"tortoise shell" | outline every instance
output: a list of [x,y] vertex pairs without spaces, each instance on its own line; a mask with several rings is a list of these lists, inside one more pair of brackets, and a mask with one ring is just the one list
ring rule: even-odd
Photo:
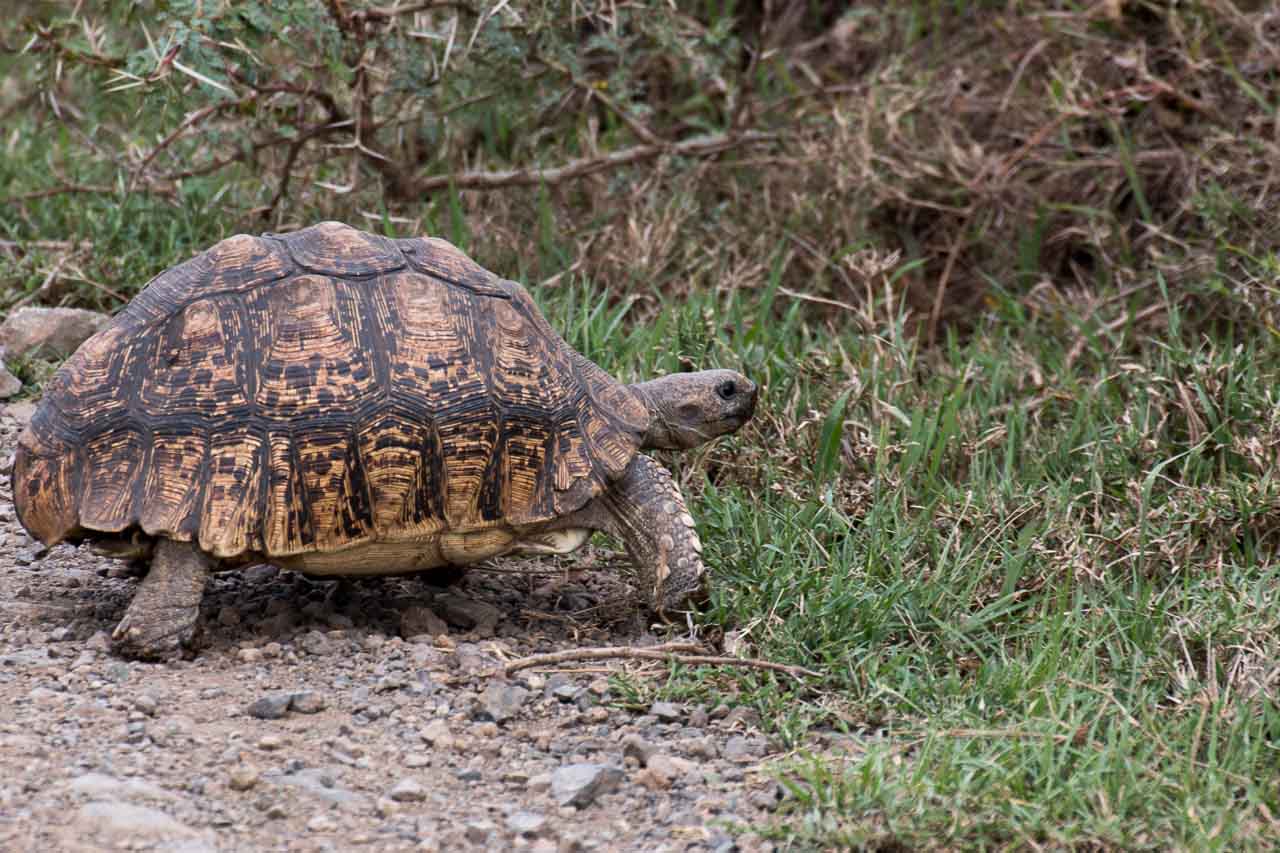
[[568,346],[550,327],[522,286],[491,274],[443,239],[386,239],[331,222],[285,235],[235,236],[154,279],[105,329],[84,343],[47,385],[42,402],[18,443],[13,483],[20,521],[46,544],[132,530],[197,545],[216,557],[297,555],[538,524],[573,512],[608,487],[626,468],[639,447],[649,416],[638,396]]

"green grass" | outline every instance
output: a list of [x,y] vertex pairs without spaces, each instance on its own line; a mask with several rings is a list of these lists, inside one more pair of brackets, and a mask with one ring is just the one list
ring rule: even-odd
[[[973,337],[922,353],[889,322],[874,334],[819,338],[814,328],[785,316],[758,324],[760,303],[738,292],[668,303],[648,322],[629,325],[617,304],[575,289],[543,297],[561,329],[609,368],[627,377],[670,366],[670,342],[714,308],[717,324],[687,348],[703,362],[744,368],[764,382],[764,411],[740,436],[671,464],[715,472],[712,483],[702,480],[695,507],[714,577],[714,601],[703,623],[735,632],[760,657],[820,669],[825,679],[803,685],[769,675],[684,670],[662,685],[629,684],[637,702],[652,694],[754,704],[794,755],[774,767],[793,794],[769,835],[802,847],[902,845],[925,848],[1094,844],[1127,849],[1268,847],[1280,801],[1280,714],[1275,705],[1278,570],[1272,556],[1280,494],[1273,472],[1280,351],[1274,338],[1192,338],[1173,304],[1163,340],[1102,332],[1070,314],[1045,323],[994,311]],[[808,736],[823,729],[840,752],[816,750]]]

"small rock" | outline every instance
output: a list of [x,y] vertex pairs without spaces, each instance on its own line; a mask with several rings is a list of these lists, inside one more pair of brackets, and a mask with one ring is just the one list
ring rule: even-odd
[[237,653],[237,659],[244,663],[257,663],[263,659],[263,654],[259,649],[253,648],[242,648]]
[[572,703],[582,690],[574,683],[562,683],[552,687],[549,685],[551,695],[562,703]]
[[246,713],[258,719],[272,720],[284,717],[292,704],[294,694],[286,692],[281,692],[268,695],[258,699],[246,708]]
[[716,740],[709,736],[685,741],[682,745],[686,754],[696,759],[713,760],[718,757],[718,749]]
[[313,714],[325,710],[327,706],[327,701],[323,695],[315,691],[305,690],[290,694],[289,708],[294,711],[305,714]]
[[286,773],[271,772],[263,774],[263,781],[270,784],[289,786],[333,805],[358,809],[366,802],[364,796],[343,788],[337,784],[339,771],[335,768],[317,767],[301,769]]
[[656,752],[656,748],[638,735],[630,734],[625,737],[622,744],[624,758],[632,758],[642,767],[647,765],[650,757]]
[[284,739],[277,735],[272,734],[268,734],[259,739],[257,743],[258,748],[265,751],[274,751],[284,747]]
[[740,763],[748,763],[759,757],[763,756],[765,752],[765,743],[758,739],[751,739],[738,735],[730,737],[726,742],[723,749],[724,757],[729,760]]
[[695,762],[661,753],[651,755],[645,768],[660,775],[673,782],[678,779],[686,778],[695,774],[700,766]]
[[744,706],[738,706],[728,713],[725,718],[725,725],[729,728],[759,728],[761,721],[759,713],[755,709]]
[[402,761],[403,766],[410,769],[416,769],[430,766],[432,762],[431,758],[428,754],[419,752],[415,752],[407,754]]
[[229,779],[229,785],[233,791],[247,791],[253,788],[258,782],[260,777],[258,771],[254,767],[247,765],[239,765],[230,772]]
[[14,420],[19,428],[25,428],[30,422],[34,414],[36,407],[32,401],[27,400],[11,403],[4,407],[4,411]]
[[12,357],[31,356],[58,357],[70,354],[88,338],[106,326],[112,318],[98,312],[69,308],[23,307],[11,313],[0,327],[0,344]]
[[126,682],[129,678],[131,673],[130,666],[122,661],[116,661],[109,664],[104,671],[103,676],[107,681],[118,684]]
[[551,787],[553,796],[558,804],[562,806],[572,805],[582,808],[591,804],[598,795],[611,791],[622,781],[624,774],[620,768],[601,764],[580,763],[567,765],[556,769],[551,776]]
[[502,723],[516,716],[530,692],[524,688],[514,684],[499,682],[492,682],[486,688],[481,698],[480,704],[483,711],[493,722]]
[[75,822],[86,835],[103,834],[134,842],[176,837],[191,838],[197,833],[160,810],[116,801],[95,801],[83,805],[76,814]]
[[2,360],[0,360],[0,399],[6,399],[17,394],[21,391],[23,386],[21,381],[9,371]]
[[497,663],[496,659],[480,650],[478,646],[472,643],[459,643],[454,651],[454,659],[459,669],[466,673],[474,675],[481,675],[490,673],[497,669]]
[[307,654],[315,656],[322,656],[332,653],[332,643],[324,633],[312,629],[302,636],[298,644]]
[[633,777],[634,781],[651,791],[658,792],[667,790],[671,784],[671,779],[654,768],[645,767],[638,771]]
[[453,749],[455,741],[447,723],[441,719],[434,719],[418,732],[423,741],[441,750]]
[[72,792],[92,798],[135,801],[140,799],[155,800],[174,800],[175,795],[164,789],[140,779],[120,779],[105,774],[90,772],[77,777],[67,783],[67,788]]
[[482,844],[488,841],[490,837],[496,828],[496,825],[487,820],[474,820],[467,823],[464,834],[467,840],[475,844]]
[[696,706],[690,713],[688,722],[690,727],[695,728],[704,728],[708,725],[709,719],[708,711],[701,706]]
[[486,603],[451,594],[440,597],[437,601],[441,611],[440,615],[449,623],[465,630],[474,630],[479,634],[491,634],[502,616],[501,611]]
[[387,794],[390,799],[397,802],[420,802],[426,800],[426,791],[422,784],[412,777],[401,780],[394,785]]
[[528,778],[526,785],[526,789],[532,793],[540,793],[549,790],[551,786],[552,776],[550,773],[540,773]]
[[675,722],[681,720],[684,715],[683,709],[673,703],[665,702],[654,702],[649,709],[648,713],[654,716],[662,722]]
[[414,605],[405,609],[400,615],[400,635],[407,639],[424,635],[432,637],[448,634],[448,626],[444,620],[428,607],[420,605]]
[[313,817],[307,824],[307,829],[314,832],[331,832],[337,828],[337,824],[332,818],[325,814],[321,813]]
[[540,832],[546,824],[547,818],[540,813],[524,811],[518,811],[509,816],[507,820],[507,831],[526,836],[533,836]]

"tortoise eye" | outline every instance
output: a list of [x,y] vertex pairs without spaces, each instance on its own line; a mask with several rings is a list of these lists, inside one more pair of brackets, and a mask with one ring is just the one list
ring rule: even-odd
[[732,399],[738,389],[735,382],[730,380],[723,383],[718,387],[717,392],[720,397],[725,400]]

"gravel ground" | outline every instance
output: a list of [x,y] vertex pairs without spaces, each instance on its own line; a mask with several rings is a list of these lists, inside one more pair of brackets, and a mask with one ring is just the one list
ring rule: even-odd
[[320,851],[468,849],[714,851],[773,849],[751,834],[733,837],[725,827],[766,821],[783,793],[761,769],[773,749],[748,710],[657,704],[641,713],[619,707],[609,685],[610,661],[501,675],[501,662],[534,653],[594,645],[645,645],[659,641],[626,603],[629,591],[605,572],[522,574],[471,573],[453,588],[435,588],[415,579],[316,582],[266,566],[216,575],[205,595],[198,655],[169,664],[129,663],[110,654],[107,639],[138,583],[126,566],[65,545],[44,553],[15,520],[8,475],[13,444],[30,403],[0,409],[0,713],[0,850]]

